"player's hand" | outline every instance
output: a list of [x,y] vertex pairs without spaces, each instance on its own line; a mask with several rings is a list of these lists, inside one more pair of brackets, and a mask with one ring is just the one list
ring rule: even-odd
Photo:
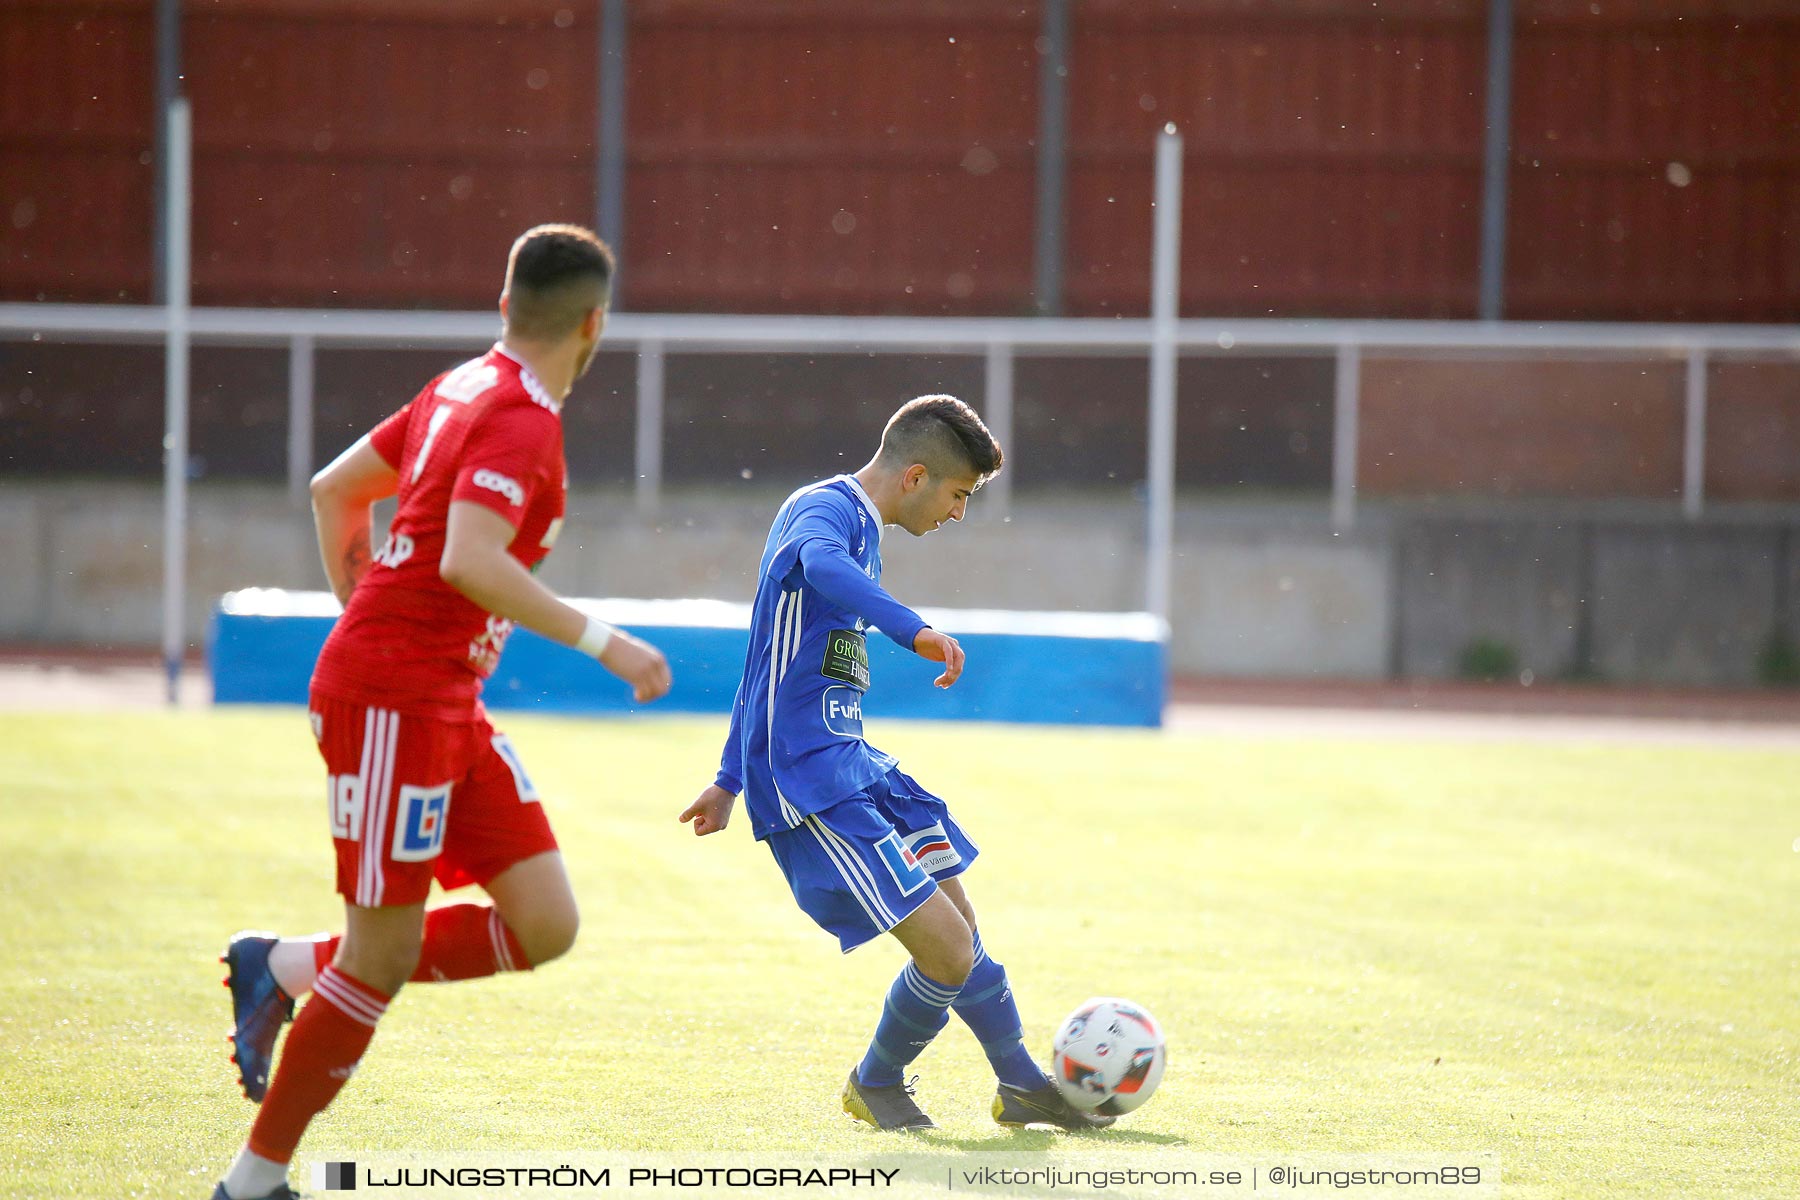
[[729,822],[736,799],[735,795],[714,784],[708,786],[692,804],[680,814],[680,821],[684,823],[692,822],[695,835],[702,836],[723,830]]
[[635,701],[639,703],[651,702],[665,695],[670,689],[672,682],[671,672],[663,653],[654,646],[622,630],[616,630],[599,656],[600,663],[613,674],[632,686]]
[[955,683],[963,671],[965,655],[956,639],[926,626],[916,635],[913,647],[915,652],[928,660],[943,663],[946,669],[934,682],[935,686],[947,689]]

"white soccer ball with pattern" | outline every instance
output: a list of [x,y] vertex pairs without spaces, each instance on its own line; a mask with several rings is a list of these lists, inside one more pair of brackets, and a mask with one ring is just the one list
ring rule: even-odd
[[1167,1063],[1166,1043],[1160,1026],[1145,1007],[1119,998],[1092,998],[1064,1020],[1053,1042],[1053,1075],[1058,1088],[1073,1107],[1105,1115],[1118,1115],[1137,1109],[1147,1101],[1160,1083]]

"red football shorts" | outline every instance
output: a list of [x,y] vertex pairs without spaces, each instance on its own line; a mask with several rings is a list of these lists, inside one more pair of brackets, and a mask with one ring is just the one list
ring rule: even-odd
[[369,907],[408,905],[425,901],[434,878],[446,889],[487,882],[516,863],[558,846],[522,763],[504,735],[497,733],[484,715],[469,723],[449,723],[348,702],[314,691],[309,701],[310,717],[328,774],[328,808],[337,861],[337,891],[353,904]]

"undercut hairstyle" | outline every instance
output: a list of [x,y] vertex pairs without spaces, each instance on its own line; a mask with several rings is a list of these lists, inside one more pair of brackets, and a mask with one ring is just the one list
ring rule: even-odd
[[948,395],[927,395],[909,401],[898,410],[885,426],[877,459],[884,467],[901,472],[916,463],[924,465],[931,476],[939,478],[969,474],[976,476],[978,485],[999,472],[1003,463],[1002,449],[978,414],[967,403]]
[[527,230],[514,243],[509,254],[504,294],[507,298],[507,331],[526,339],[555,341],[574,332],[593,308],[607,306],[615,263],[611,249],[589,229],[569,224],[545,224]]

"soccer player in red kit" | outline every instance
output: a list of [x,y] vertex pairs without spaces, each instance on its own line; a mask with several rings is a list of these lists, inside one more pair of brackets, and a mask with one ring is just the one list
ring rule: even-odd
[[[555,542],[565,509],[562,402],[594,356],[604,323],[614,261],[606,245],[584,228],[551,224],[530,229],[513,244],[501,299],[502,339],[487,353],[441,376],[315,476],[311,492],[326,574],[345,609],[320,654],[310,689],[310,718],[328,774],[328,809],[347,921],[342,938],[281,939],[253,932],[235,936],[225,956],[234,1009],[234,1054],[246,1094],[262,1108],[213,1200],[288,1200],[287,1165],[309,1121],[329,1104],[355,1069],[394,995],[406,981],[452,981],[535,967],[566,952],[575,936],[579,917],[557,844],[517,753],[488,722],[479,694],[515,624],[585,652],[630,685],[638,702],[654,701],[670,688],[669,666],[656,648],[567,606],[531,574]],[[398,508],[384,546],[370,554],[371,503],[398,493]],[[446,890],[477,883],[493,902],[424,906],[434,877]],[[295,1020],[272,1083],[269,1072],[276,1035],[305,991],[314,994]]]

